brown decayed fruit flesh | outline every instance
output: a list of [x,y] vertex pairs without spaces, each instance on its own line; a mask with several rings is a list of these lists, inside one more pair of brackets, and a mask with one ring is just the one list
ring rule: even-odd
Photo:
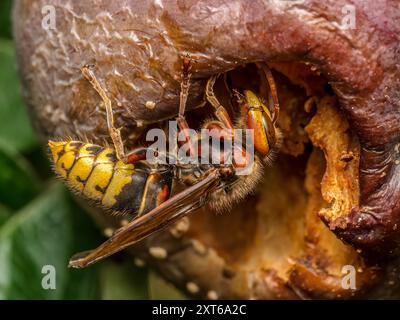
[[[101,1],[95,5],[87,1],[37,1],[17,0],[14,14],[14,27],[24,95],[34,123],[42,138],[71,136],[86,137],[97,142],[109,141],[104,112],[97,94],[82,77],[79,70],[84,64],[94,64],[94,71],[112,99],[118,128],[122,127],[127,146],[132,147],[134,140],[150,122],[154,125],[176,114],[178,106],[180,55],[188,51],[196,60],[189,104],[192,109],[201,103],[206,78],[213,73],[229,71],[236,87],[248,86],[265,95],[265,83],[249,63],[259,60],[269,61],[277,81],[282,110],[279,125],[285,137],[281,151],[273,166],[266,169],[263,181],[253,196],[223,215],[216,215],[205,208],[191,216],[185,229],[162,232],[131,249],[135,255],[145,260],[178,287],[195,296],[226,298],[301,298],[398,297],[399,277],[396,268],[400,234],[400,179],[399,40],[399,12],[396,1],[353,1],[357,14],[357,29],[341,30],[338,26],[341,10],[346,1],[323,3],[316,1],[265,3],[261,1]],[[357,273],[357,290],[346,290],[341,287],[342,267],[349,264],[355,266]],[[50,4],[56,7],[56,30],[44,30],[41,26],[41,7]],[[120,225],[119,220],[89,208],[101,226],[115,228]],[[209,116],[209,108],[198,108],[191,113]],[[309,97],[316,97],[313,102],[304,107]],[[327,82],[334,91],[327,90]],[[217,93],[224,94],[221,86]]]

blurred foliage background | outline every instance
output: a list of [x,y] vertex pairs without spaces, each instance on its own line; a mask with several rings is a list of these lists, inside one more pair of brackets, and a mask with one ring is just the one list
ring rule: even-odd
[[[39,145],[30,123],[26,108],[21,98],[13,40],[11,22],[12,0],[0,0],[0,7],[0,299],[178,299],[183,297],[179,292],[146,268],[138,268],[134,266],[133,257],[126,255],[117,260],[109,259],[87,269],[77,270],[67,268],[68,261],[72,254],[94,247],[104,240],[101,234],[89,217],[74,201],[70,194],[63,185],[55,180],[51,172],[45,149]],[[45,265],[54,265],[56,272],[56,289],[42,289],[42,280],[46,273],[41,273]]]

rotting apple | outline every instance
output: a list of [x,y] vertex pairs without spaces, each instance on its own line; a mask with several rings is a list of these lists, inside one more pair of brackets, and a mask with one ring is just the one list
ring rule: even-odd
[[[177,113],[179,87],[180,55],[187,52],[196,59],[189,102],[195,119],[207,115],[207,107],[195,109],[202,101],[205,81],[210,74],[229,71],[234,86],[253,86],[262,94],[264,85],[251,63],[266,60],[275,71],[282,108],[279,124],[285,136],[281,154],[272,168],[266,170],[265,179],[253,197],[223,216],[216,216],[204,209],[170,230],[148,239],[131,250],[154,266],[171,282],[197,296],[212,298],[342,298],[360,296],[392,297],[398,295],[399,280],[393,259],[399,254],[400,230],[400,117],[399,10],[397,1],[356,0],[351,3],[355,13],[354,28],[344,28],[341,24],[347,4],[344,0],[326,3],[314,0],[296,1],[122,1],[36,1],[16,0],[14,14],[14,29],[24,94],[35,126],[44,139],[55,136],[85,136],[97,142],[108,139],[104,116],[98,96],[81,76],[80,69],[84,64],[94,64],[97,74],[112,97],[118,126],[122,126],[127,145],[131,146],[148,126],[157,125]],[[356,290],[343,288],[341,270],[344,265],[353,265],[358,273]],[[55,10],[55,28],[42,28],[43,6],[53,6]],[[119,221],[95,212],[96,220],[105,227],[118,226]],[[150,248],[161,248],[167,252],[163,259]]]

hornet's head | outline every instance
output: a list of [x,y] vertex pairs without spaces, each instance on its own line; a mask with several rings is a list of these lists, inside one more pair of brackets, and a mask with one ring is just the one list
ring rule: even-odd
[[244,118],[244,123],[247,128],[253,130],[254,134],[254,147],[256,152],[263,158],[267,157],[275,146],[277,142],[277,130],[275,126],[275,118],[268,108],[255,93],[249,90],[245,90],[243,95],[240,96],[239,103],[241,109],[241,113]]

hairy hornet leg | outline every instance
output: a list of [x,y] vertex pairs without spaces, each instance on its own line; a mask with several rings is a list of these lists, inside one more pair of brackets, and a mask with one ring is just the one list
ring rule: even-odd
[[227,129],[235,130],[234,129],[234,127],[229,115],[227,111],[219,102],[214,93],[213,88],[217,78],[218,78],[220,74],[216,74],[216,75],[211,76],[207,83],[206,88],[206,97],[210,104],[214,107],[216,116],[224,125]]
[[88,66],[84,66],[81,71],[85,78],[90,82],[93,87],[98,93],[102,99],[104,103],[106,109],[107,121],[108,130],[114,145],[116,153],[117,158],[122,161],[126,163],[126,157],[124,149],[124,145],[121,136],[120,129],[114,128],[114,120],[112,106],[111,101],[100,84],[92,71]]
[[185,113],[187,100],[189,92],[191,73],[190,75],[191,63],[191,59],[189,55],[187,55],[183,58],[182,75],[181,86],[180,99],[179,112],[176,120],[180,131],[183,131],[185,135],[185,140],[189,145],[189,153],[191,157],[197,154],[197,151],[193,143],[193,137],[190,136],[189,129],[190,129],[184,115]]
[[277,92],[276,85],[271,71],[267,64],[263,63],[256,63],[257,67],[263,70],[269,85],[274,105],[274,109],[273,113],[272,124],[275,124],[278,118],[279,114],[280,107],[279,104]]

